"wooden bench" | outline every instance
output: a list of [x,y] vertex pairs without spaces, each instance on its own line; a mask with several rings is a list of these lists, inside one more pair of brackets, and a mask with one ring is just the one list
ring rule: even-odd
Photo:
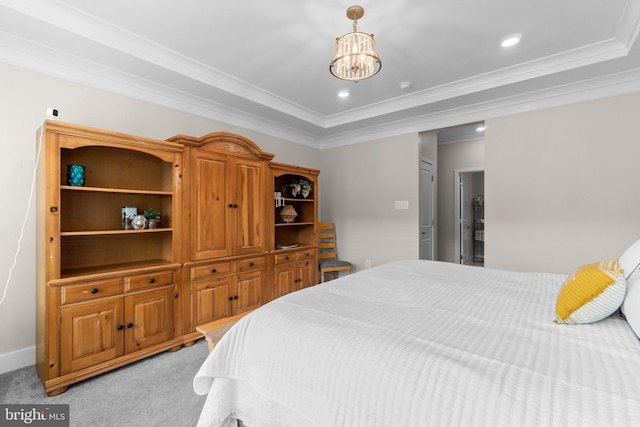
[[232,326],[244,316],[250,313],[250,311],[233,316],[213,321],[202,325],[196,326],[196,330],[205,336],[208,343],[208,349],[210,353],[215,346],[215,345]]

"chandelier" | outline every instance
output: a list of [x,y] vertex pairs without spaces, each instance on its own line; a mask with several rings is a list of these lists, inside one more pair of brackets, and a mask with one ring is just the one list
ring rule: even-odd
[[352,6],[347,9],[346,16],[353,21],[353,32],[344,35],[336,39],[336,53],[332,60],[329,68],[332,75],[340,79],[352,81],[356,82],[373,76],[379,72],[381,68],[381,61],[374,49],[375,45],[375,41],[372,34],[363,33],[357,31],[357,20],[361,18],[364,14],[364,8],[360,6]]

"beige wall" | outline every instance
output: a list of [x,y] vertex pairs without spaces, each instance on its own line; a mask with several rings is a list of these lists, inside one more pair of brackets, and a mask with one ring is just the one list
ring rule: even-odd
[[[325,150],[321,152],[323,168],[320,176],[321,220],[336,223],[339,256],[352,262],[356,270],[363,269],[367,259],[372,260],[372,266],[404,258],[419,258],[418,199],[420,136],[416,133],[398,137],[390,138]],[[409,201],[409,210],[394,210],[395,201]]]
[[438,131],[433,131],[423,132],[419,134],[420,142],[420,149],[421,157],[433,161],[435,167],[435,163],[437,163],[438,151],[437,141],[438,137]]
[[[255,141],[262,149],[276,154],[275,160],[320,169],[321,219],[337,222],[340,255],[354,262],[356,269],[364,268],[364,260],[371,259],[374,266],[392,260],[418,257],[418,203],[419,159],[426,149],[417,133],[320,151],[207,119],[186,114],[6,65],[0,64],[2,102],[0,106],[0,146],[5,154],[4,166],[0,172],[0,186],[5,208],[0,211],[3,230],[0,248],[0,292],[4,288],[14,256],[28,202],[35,157],[35,131],[42,123],[47,107],[58,107],[63,121],[162,139],[181,133],[198,136],[215,131],[237,132]],[[486,266],[522,270],[567,272],[579,264],[602,258],[615,258],[626,246],[640,237],[640,203],[633,193],[633,185],[640,180],[636,161],[640,156],[635,117],[640,108],[640,93],[486,121],[485,146],[485,176],[487,209]],[[0,307],[0,371],[33,363],[35,328],[35,238],[32,205],[5,302]],[[409,210],[394,210],[395,200],[408,200]],[[437,153],[438,167],[447,168],[441,155]],[[453,215],[438,212],[439,220]]]
[[[180,133],[197,136],[216,131],[224,131],[240,133],[256,142],[263,150],[274,153],[276,161],[316,168],[321,168],[316,149],[276,139],[268,136],[116,95],[0,63],[0,91],[2,98],[0,105],[0,147],[4,155],[4,167],[0,168],[0,185],[4,209],[0,210],[0,221],[3,230],[0,248],[0,297],[4,290],[17,248],[21,228],[27,207],[35,160],[36,132],[45,118],[47,107],[57,107],[60,112],[59,120],[158,139],[165,139]],[[5,301],[0,306],[0,372],[34,363],[35,327],[35,198],[31,197],[32,203],[15,268],[13,270]]]
[[485,143],[483,139],[470,141],[438,145],[438,212],[437,216],[438,250],[438,260],[450,262],[455,262],[455,207],[455,169],[484,168],[485,160]]
[[485,121],[486,167],[485,176],[486,198],[486,227],[485,266],[526,271],[544,271],[568,274],[579,265],[603,259],[616,259],[626,247],[640,237],[640,199],[634,192],[635,184],[640,182],[640,144],[638,140],[638,112],[640,108],[640,94],[637,93]]

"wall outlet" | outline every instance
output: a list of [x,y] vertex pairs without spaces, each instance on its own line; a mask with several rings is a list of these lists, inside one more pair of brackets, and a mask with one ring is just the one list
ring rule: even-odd
[[365,259],[365,268],[367,269],[371,268],[371,260],[367,259],[366,261]]
[[405,210],[409,209],[409,206],[408,201],[395,201],[395,209],[398,210]]

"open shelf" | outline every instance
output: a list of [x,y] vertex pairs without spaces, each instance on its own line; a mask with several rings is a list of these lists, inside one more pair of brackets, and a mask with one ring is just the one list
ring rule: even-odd
[[61,185],[60,189],[64,191],[94,192],[109,193],[136,194],[142,194],[162,196],[172,196],[172,192],[168,191],[142,190],[114,188],[93,187],[78,186]]
[[[272,163],[274,192],[279,193],[284,197],[276,198],[274,193],[273,223],[274,227],[273,246],[272,250],[279,251],[296,250],[317,246],[316,236],[317,216],[318,175],[319,171],[295,166]],[[301,193],[293,197],[290,187],[292,183],[299,183],[304,181],[312,187],[306,198]],[[292,206],[297,214],[292,222],[285,222],[279,214],[285,206]],[[298,244],[295,249],[280,249],[276,246],[280,244]]]
[[[117,271],[121,268],[148,265],[155,266],[174,262],[174,241],[177,235],[173,218],[176,200],[176,168],[182,151],[177,147],[169,147],[149,141],[121,141],[118,135],[107,133],[95,138],[79,131],[77,135],[60,135],[56,173],[58,180],[59,202],[48,207],[49,212],[57,220],[60,250],[59,266],[62,277],[72,277],[76,274],[98,274],[105,271]],[[124,206],[135,207],[139,215],[149,208],[161,212],[160,227],[153,229],[124,229],[122,222],[122,210]],[[84,167],[84,185],[70,185],[67,181],[67,170],[70,165],[80,165]]]
[[315,245],[313,245],[301,243],[294,247],[280,248],[276,247],[274,252],[279,253],[291,251],[302,250],[315,248]]
[[49,285],[54,286],[63,285],[69,282],[77,282],[78,277],[87,276],[98,277],[102,275],[109,275],[114,273],[123,274],[134,271],[137,273],[147,270],[154,271],[160,267],[173,268],[181,266],[168,260],[158,259],[136,262],[128,262],[116,264],[110,264],[95,266],[88,268],[74,268],[61,271],[60,279],[52,280]]
[[116,230],[87,231],[63,232],[60,233],[61,237],[70,236],[90,236],[113,235],[124,234],[147,233],[164,233],[171,232],[174,230],[171,228],[158,228],[154,229],[147,229],[133,230],[135,229],[125,230],[124,229]]

